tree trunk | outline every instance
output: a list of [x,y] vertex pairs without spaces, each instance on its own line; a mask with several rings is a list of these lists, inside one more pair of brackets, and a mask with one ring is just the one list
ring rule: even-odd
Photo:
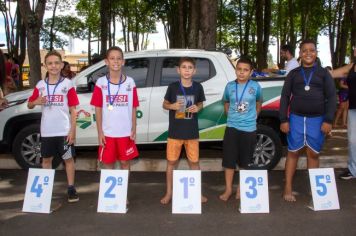
[[[356,47],[356,0],[354,0],[353,3],[353,10],[352,20],[351,37],[351,46]],[[356,57],[353,52],[354,52],[354,49],[351,53],[352,60],[355,61],[356,59]]]
[[336,18],[334,17],[336,14],[332,4],[333,2],[332,0],[328,0],[328,13],[327,17],[328,21],[328,26],[329,44],[329,48],[331,56],[332,67],[335,68],[336,64],[335,59],[335,38]]
[[58,0],[56,0],[54,6],[53,11],[51,24],[50,31],[50,45],[49,49],[51,52],[54,48],[53,47],[54,35],[53,30],[55,23],[55,16],[58,3]]
[[196,0],[190,0],[189,4],[190,4],[189,10],[188,27],[188,48],[198,48],[199,25],[199,2]]
[[91,55],[91,29],[89,26],[88,35],[88,64],[90,65],[92,64]]
[[[295,14],[294,9],[294,5],[293,0],[288,0],[288,4],[289,24],[290,22],[289,29],[289,44],[295,48],[296,42],[296,36],[294,24],[295,23],[294,16]],[[294,51],[293,54],[295,53]]]
[[199,44],[199,48],[204,49],[216,49],[216,39],[217,17],[217,1],[215,0],[201,0],[200,3],[201,22],[200,23]]
[[239,18],[238,22],[239,28],[239,50],[240,54],[242,53],[243,49],[243,38],[242,23],[243,25],[242,19],[243,17],[242,12],[243,14],[242,9],[242,1],[240,0],[238,1],[239,5]]
[[[250,28],[252,20],[252,17],[253,7],[250,7],[250,0],[248,0],[247,3],[247,10],[245,24],[244,40],[244,44],[243,51],[241,54],[242,55],[248,55],[249,53],[249,44]],[[255,3],[256,2],[252,3],[255,4]]]
[[265,0],[264,23],[264,28],[263,26],[264,32],[263,37],[263,63],[261,68],[266,68],[268,67],[267,58],[269,43],[270,31],[271,25],[270,23],[272,19],[271,18],[271,12],[272,8],[271,3],[272,5],[271,0]]
[[257,43],[257,53],[256,57],[257,69],[260,70],[264,68],[264,54],[263,56],[264,51],[263,36],[264,32],[263,27],[264,22],[263,21],[263,0],[256,0],[256,23]]
[[176,36],[178,36],[179,44],[178,48],[185,48],[186,46],[185,36],[186,34],[185,20],[186,16],[185,14],[184,7],[186,3],[186,1],[184,0],[179,0],[178,5],[178,10],[179,28],[178,27],[179,34]]
[[337,17],[337,26],[336,43],[336,47],[334,53],[334,58],[335,64],[332,66],[335,68],[337,68],[339,64],[339,59],[340,47],[341,47],[340,42],[341,36],[342,14],[342,10],[344,6],[344,1],[340,1],[342,2],[339,2],[337,12],[338,10]]
[[346,53],[347,47],[347,41],[349,37],[350,23],[350,18],[351,4],[352,4],[351,0],[345,0],[345,8],[344,15],[342,23],[341,35],[340,40],[340,48],[339,53],[338,66],[342,66],[345,62]]
[[116,42],[116,19],[115,14],[112,15],[113,29],[113,36],[112,45],[115,46],[116,44],[115,40]]
[[100,36],[101,48],[100,53],[101,57],[104,57],[106,53],[107,49],[108,31],[108,16],[107,12],[110,6],[110,2],[107,0],[103,0],[101,1],[100,2]]
[[27,31],[27,42],[29,59],[30,67],[30,80],[29,80],[31,88],[35,87],[36,83],[41,79],[41,68],[40,45],[40,39],[39,35],[41,26],[42,25],[43,17],[45,10],[46,0],[37,0],[37,4],[38,5],[34,6],[35,11],[32,11],[30,3],[28,0],[18,1],[20,9]]

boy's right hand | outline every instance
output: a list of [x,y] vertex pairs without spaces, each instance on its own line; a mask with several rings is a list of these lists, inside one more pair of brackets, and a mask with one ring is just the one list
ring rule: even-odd
[[46,104],[47,100],[46,97],[40,96],[35,100],[33,101],[33,105],[42,105]]
[[99,145],[104,147],[106,144],[105,135],[102,133],[101,132],[98,136]]
[[289,131],[289,122],[283,122],[285,123],[281,123],[280,126],[280,130],[284,133],[288,133]]
[[171,104],[171,109],[174,110],[180,110],[184,105],[184,100],[179,100],[175,103]]

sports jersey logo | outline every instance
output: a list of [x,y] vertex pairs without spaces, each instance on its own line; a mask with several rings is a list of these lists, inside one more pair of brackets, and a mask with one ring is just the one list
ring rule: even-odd
[[132,90],[130,84],[128,84],[126,90],[127,91],[131,91]]
[[107,90],[108,88],[108,86],[106,85],[101,85],[102,90]]
[[47,96],[46,97],[48,102],[63,102],[64,100],[64,99],[63,95],[49,95]]
[[67,87],[65,87],[60,91],[64,94],[67,94],[68,90]]
[[128,95],[110,95],[110,102],[109,99],[109,95],[106,95],[106,102],[109,103],[109,102],[118,103],[128,102]]
[[255,95],[256,94],[256,90],[255,89],[251,87],[249,90],[249,94]]

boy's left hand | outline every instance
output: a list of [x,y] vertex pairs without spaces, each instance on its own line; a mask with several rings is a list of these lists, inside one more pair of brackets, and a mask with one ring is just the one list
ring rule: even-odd
[[324,122],[323,123],[321,127],[321,131],[325,134],[327,135],[331,132],[332,128],[332,125],[328,123]]
[[135,140],[136,138],[136,130],[131,130],[130,140],[131,138],[131,140]]
[[71,131],[70,131],[68,135],[66,140],[68,145],[72,145],[74,143],[75,139],[75,132]]
[[199,112],[199,110],[198,106],[196,106],[195,104],[187,108],[187,112],[195,113]]

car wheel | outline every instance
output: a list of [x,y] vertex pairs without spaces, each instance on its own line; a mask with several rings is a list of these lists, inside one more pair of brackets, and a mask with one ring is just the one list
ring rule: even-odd
[[[13,146],[12,150],[15,157],[16,162],[24,169],[33,168],[41,168],[42,159],[40,150],[41,146],[40,139],[40,124],[32,124],[20,130],[14,139]],[[52,167],[55,168],[61,163],[61,158],[53,158]]]
[[281,158],[282,152],[282,146],[281,141],[277,133],[272,128],[262,125],[258,125],[257,130],[257,140],[256,145],[255,152],[253,156],[252,164],[250,165],[251,169],[266,169],[271,170],[277,165]]

